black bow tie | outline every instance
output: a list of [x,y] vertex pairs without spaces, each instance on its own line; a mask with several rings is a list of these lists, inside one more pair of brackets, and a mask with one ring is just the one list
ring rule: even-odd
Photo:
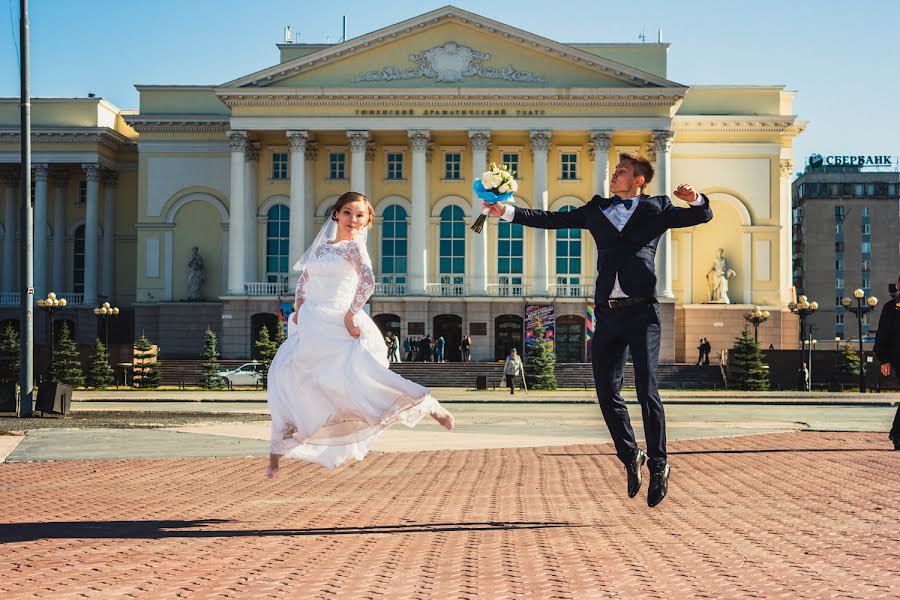
[[616,205],[620,204],[624,206],[626,210],[630,210],[635,200],[633,199],[622,199],[617,196],[613,196],[612,198],[607,199],[603,199],[601,203],[601,209],[605,210],[611,206],[615,207]]

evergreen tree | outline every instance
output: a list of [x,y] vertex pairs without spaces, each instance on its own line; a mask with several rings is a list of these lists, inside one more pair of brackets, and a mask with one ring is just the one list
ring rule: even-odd
[[540,322],[534,332],[535,343],[527,346],[527,354],[525,364],[525,374],[529,388],[541,390],[553,390],[557,388],[557,382],[555,376],[555,354],[551,349],[551,344],[545,337],[545,330]]
[[202,366],[201,381],[201,387],[205,389],[222,389],[226,385],[218,373],[220,369],[218,361],[219,354],[217,351],[217,335],[209,328],[205,331],[204,348],[201,356],[205,360]]
[[93,347],[90,359],[90,365],[87,377],[87,387],[98,389],[104,389],[110,386],[114,381],[114,371],[109,361],[109,357],[105,347],[101,340],[97,338]]
[[20,348],[19,331],[13,326],[12,322],[7,322],[0,335],[0,381],[18,381],[20,372]]
[[84,375],[78,350],[75,342],[71,337],[67,322],[63,321],[59,332],[50,375],[51,381],[68,385],[74,388],[84,386]]
[[146,389],[157,388],[160,384],[159,364],[157,361],[157,352],[151,343],[143,334],[134,347],[134,366],[133,381],[132,385],[137,388]]
[[760,347],[746,327],[736,340],[729,356],[728,372],[729,376],[729,388],[741,390],[763,391],[768,389],[769,383],[767,370]]
[[859,356],[852,346],[851,344],[843,344],[840,348],[840,353],[838,363],[838,372],[842,375],[854,375],[858,376],[860,368],[860,360]]
[[258,338],[255,344],[257,354],[261,363],[261,373],[263,386],[267,386],[268,371],[280,345],[278,341],[279,333],[282,329],[281,325],[279,322],[276,326],[276,340],[270,338],[268,329],[265,325],[261,327]]

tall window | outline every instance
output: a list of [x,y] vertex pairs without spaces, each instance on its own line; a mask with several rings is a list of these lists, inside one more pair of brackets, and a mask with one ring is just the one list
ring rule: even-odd
[[[559,287],[558,294],[563,295],[570,294],[578,295],[578,291],[568,286],[576,286],[581,284],[582,229],[558,229],[556,235],[556,280]],[[560,209],[560,213],[575,210],[575,206],[569,205]]]
[[498,225],[498,261],[497,270],[500,295],[522,295],[524,246],[523,239],[523,225],[499,220]]
[[398,180],[403,179],[403,152],[387,152],[387,169],[386,178],[390,180]]
[[461,153],[457,152],[445,153],[445,173],[444,178],[448,180],[458,180],[462,179],[461,172]]
[[333,152],[329,154],[329,179],[334,180],[342,180],[346,179],[346,154],[341,152]]
[[401,284],[406,282],[407,266],[407,211],[399,205],[391,205],[383,213],[381,253],[381,273],[384,283],[392,283]]
[[439,235],[439,261],[440,283],[445,284],[462,284],[465,270],[465,227],[463,210],[457,206],[451,206],[443,208],[440,214]]
[[288,179],[288,153],[273,153],[272,158],[272,179]]
[[79,190],[77,203],[80,205],[84,205],[86,203],[87,191],[87,182],[83,180],[79,181]]
[[577,179],[577,153],[563,153],[561,156],[561,179],[568,180],[572,180]]
[[281,283],[287,281],[288,274],[289,236],[289,226],[290,211],[289,207],[282,205],[275,205],[267,212],[268,220],[266,234],[266,282],[273,283]]
[[506,152],[502,154],[502,163],[505,164],[510,172],[516,172],[516,177],[518,180],[519,164],[519,154],[516,152]]
[[73,291],[76,293],[84,293],[85,257],[85,226],[81,225],[75,230],[73,261]]

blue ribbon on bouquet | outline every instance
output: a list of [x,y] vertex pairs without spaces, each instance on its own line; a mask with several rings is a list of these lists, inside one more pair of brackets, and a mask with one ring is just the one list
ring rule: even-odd
[[[483,185],[480,179],[475,179],[473,185],[473,189],[478,197],[484,201],[490,204],[507,201],[513,198],[515,192],[511,191],[503,194],[498,194],[487,189]],[[475,221],[470,228],[477,233],[481,233],[486,217],[487,212],[483,212]]]

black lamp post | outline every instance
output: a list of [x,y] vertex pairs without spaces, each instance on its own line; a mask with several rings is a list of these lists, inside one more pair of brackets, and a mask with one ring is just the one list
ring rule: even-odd
[[804,343],[806,339],[805,326],[806,318],[816,312],[818,308],[818,303],[814,301],[809,302],[807,296],[801,295],[796,303],[792,302],[788,304],[789,310],[800,317],[800,345],[801,351],[804,347]]
[[105,302],[99,307],[93,309],[93,313],[104,323],[104,343],[108,356],[109,354],[108,334],[109,320],[110,318],[118,316],[119,312],[119,308],[110,306],[110,302]]
[[67,302],[65,298],[57,298],[56,294],[50,291],[45,299],[40,299],[36,301],[38,308],[46,311],[49,318],[50,361],[48,370],[51,374],[54,361],[55,351],[55,336],[53,315],[66,307]]
[[[853,299],[845,297],[841,300],[841,304],[847,311],[851,312],[857,317],[858,325],[859,351],[860,360],[859,383],[859,392],[864,394],[866,390],[865,379],[865,360],[863,347],[862,324],[862,316],[874,310],[878,302],[877,297],[871,296],[865,299],[865,304],[863,301],[865,294],[862,289],[856,289],[853,293]],[[856,306],[852,306],[854,298],[856,302]]]
[[750,313],[744,315],[745,320],[753,324],[754,328],[754,339],[758,344],[758,328],[760,324],[768,320],[770,313],[766,310],[761,311],[758,306],[754,306]]
[[809,384],[810,391],[812,391],[813,377],[813,352],[817,344],[817,339],[812,339],[812,328],[810,328],[808,339],[804,341],[804,345],[808,350],[808,358],[807,362],[808,366]]

